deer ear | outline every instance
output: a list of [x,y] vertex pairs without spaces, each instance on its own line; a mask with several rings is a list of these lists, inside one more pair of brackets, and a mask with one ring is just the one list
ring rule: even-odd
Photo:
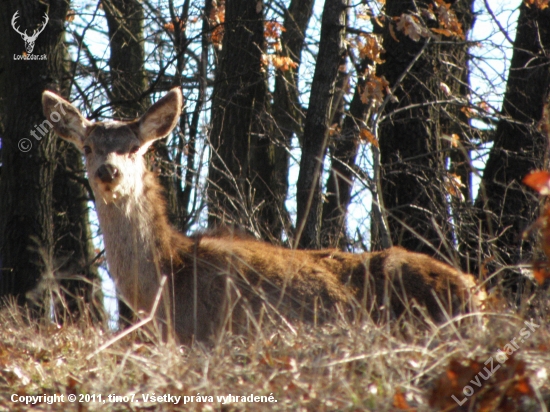
[[79,111],[70,103],[56,94],[49,91],[43,91],[42,98],[43,111],[46,118],[53,126],[54,131],[62,138],[74,144],[82,150],[86,130],[92,123],[83,117]]
[[179,119],[182,108],[182,93],[180,87],[174,87],[166,95],[152,106],[149,109],[139,120],[139,138],[143,144],[165,137],[174,129]]

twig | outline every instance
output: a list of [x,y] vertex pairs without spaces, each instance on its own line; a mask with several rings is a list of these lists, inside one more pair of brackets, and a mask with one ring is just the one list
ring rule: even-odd
[[95,351],[91,354],[86,357],[86,360],[89,360],[113,344],[127,335],[153,320],[159,304],[162,293],[162,291],[167,279],[167,275],[164,275],[161,280],[159,288],[151,311],[147,317],[136,324],[120,333],[116,336],[102,345]]

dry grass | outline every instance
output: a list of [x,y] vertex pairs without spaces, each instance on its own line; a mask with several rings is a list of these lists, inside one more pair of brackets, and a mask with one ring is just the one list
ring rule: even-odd
[[[521,334],[525,317],[500,310],[484,315],[484,326],[479,317],[469,316],[460,321],[418,330],[411,322],[400,325],[376,325],[368,321],[356,326],[342,320],[318,327],[308,324],[293,324],[294,331],[286,325],[266,327],[252,338],[226,335],[210,346],[178,347],[172,344],[145,342],[135,334],[123,337],[95,355],[96,350],[115,335],[88,323],[61,326],[50,323],[30,322],[21,310],[8,305],[0,314],[0,411],[37,410],[169,411],[173,410],[232,411],[289,410],[293,411],[504,410],[546,411],[550,402],[550,386],[547,374],[550,369],[550,316],[545,308],[547,295],[537,300],[536,315],[528,319],[537,325],[528,338]],[[469,382],[482,368],[482,364],[514,338],[517,348],[513,357],[501,365],[500,371],[486,381],[482,378],[480,388]],[[13,394],[19,396],[64,394],[64,402],[27,405],[10,401]],[[271,396],[278,402],[219,402],[217,396]],[[179,404],[144,402],[143,394],[181,396]],[[474,394],[460,409],[451,397],[453,393],[459,401],[464,398],[462,388],[468,384],[476,390]],[[102,402],[68,402],[70,393],[85,400],[84,395],[101,395]],[[108,395],[132,397],[140,402],[110,402]],[[199,395],[213,398],[213,402],[186,398]]]

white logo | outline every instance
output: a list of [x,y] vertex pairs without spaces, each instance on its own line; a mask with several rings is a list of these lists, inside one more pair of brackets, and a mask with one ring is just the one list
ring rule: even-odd
[[43,31],[49,20],[47,13],[44,14],[45,20],[40,29],[34,29],[32,36],[26,35],[26,30],[23,32],[20,31],[18,27],[16,27],[16,21],[18,17],[18,10],[13,15],[11,23],[14,30],[19,34],[20,34],[25,43],[25,47],[28,54],[32,54],[35,44],[35,42],[39,34]]

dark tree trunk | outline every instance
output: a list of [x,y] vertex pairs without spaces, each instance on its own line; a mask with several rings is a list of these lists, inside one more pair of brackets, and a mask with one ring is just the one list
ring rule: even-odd
[[[447,195],[444,182],[447,178],[446,161],[450,144],[440,137],[447,132],[446,127],[452,107],[441,102],[449,99],[441,89],[441,82],[452,81],[453,74],[449,73],[444,56],[450,56],[459,49],[463,50],[465,44],[457,42],[450,44],[448,40],[440,43],[424,39],[414,41],[395,28],[394,22],[389,19],[384,31],[385,63],[379,66],[378,74],[385,76],[392,88],[399,82],[394,94],[395,98],[386,105],[379,128],[381,172],[382,180],[382,195],[387,214],[392,243],[404,246],[408,249],[434,254],[434,250],[444,249],[445,254],[453,254],[452,237],[453,228],[450,223]],[[427,8],[427,3],[407,0],[388,0],[386,5],[388,16],[395,17],[414,12],[417,7]],[[452,91],[456,93],[456,89],[451,83]],[[389,24],[394,25],[392,34]],[[471,4],[471,0],[463,3]]]
[[[178,169],[178,174],[183,181],[184,187],[178,194],[178,205],[181,211],[182,221],[186,226],[179,228],[185,230],[197,217],[192,199],[192,192],[197,186],[199,178],[196,165],[197,147],[197,142],[200,132],[199,122],[207,97],[207,70],[209,58],[210,38],[206,34],[212,30],[209,19],[213,5],[211,0],[205,0],[202,19],[203,19],[202,30],[200,63],[198,70],[198,85],[197,98],[188,126],[188,139],[186,145],[181,135],[178,140],[178,153],[176,157],[176,163],[182,166],[185,149],[187,149],[185,168]],[[175,35],[175,46],[178,51],[177,70],[178,83],[180,83],[186,60],[183,53],[189,43],[185,32],[178,36],[177,29]],[[182,134],[184,134],[187,116],[185,107],[184,114],[180,120],[180,127]],[[188,0],[184,4],[183,10],[184,18],[188,18],[189,6]],[[179,25],[175,25],[176,30]]]
[[[532,170],[546,167],[546,157],[549,143],[545,135],[537,129],[537,123],[541,120],[544,106],[548,101],[550,74],[548,51],[550,47],[550,9],[541,10],[535,6],[529,7],[521,3],[517,31],[502,112],[505,117],[498,122],[493,145],[485,169],[479,194],[475,206],[481,210],[479,216],[483,236],[482,245],[492,245],[485,252],[496,258],[499,265],[512,265],[531,259],[534,246],[531,239],[523,239],[523,231],[534,221],[538,208],[537,197],[521,183],[522,178]],[[519,280],[519,274],[511,277],[512,284]],[[479,270],[481,258],[472,265]],[[475,254],[478,245],[473,245]]]
[[[474,141],[479,141],[483,132],[470,125],[470,119],[463,111],[461,105],[442,105],[441,133],[455,139],[450,149],[450,179],[458,178],[463,186],[459,187],[455,186],[451,190],[457,190],[456,195],[451,196],[451,210],[455,226],[454,233],[460,262],[463,270],[470,271],[468,244],[472,226],[473,192],[472,184],[473,170],[471,156]],[[441,71],[442,80],[449,88],[453,97],[457,97],[467,101],[471,93],[468,54],[469,43],[461,42],[452,47],[444,49],[445,54],[441,58],[446,62],[445,69]],[[470,31],[474,23],[473,0],[461,0],[452,6],[466,34]]]
[[227,0],[226,6],[223,45],[217,69],[212,101],[212,129],[210,133],[211,153],[208,190],[209,226],[213,227],[223,223],[234,224],[250,228],[268,239],[281,223],[276,206],[277,202],[271,189],[273,180],[274,160],[265,113],[267,105],[266,98],[267,89],[265,74],[262,70],[261,56],[265,49],[263,11],[258,12],[258,2],[246,2],[235,0]]
[[[69,5],[66,1],[51,1],[49,7],[39,2],[17,1],[1,1],[0,8],[1,65],[0,74],[1,120],[3,124],[0,193],[0,296],[16,296],[18,303],[25,303],[26,293],[36,287],[42,275],[52,275],[53,224],[52,189],[55,162],[54,158],[56,145],[53,139],[45,138],[48,134],[39,132],[37,128],[44,120],[41,104],[41,93],[48,87],[55,87],[54,82],[60,79],[63,73],[63,28]],[[21,37],[11,26],[11,18],[19,10],[17,24],[22,31],[33,32],[44,20],[44,14],[48,10],[49,22],[37,38],[32,55],[47,55],[46,60],[15,60],[14,55],[21,56],[25,50],[25,45]],[[29,151],[23,152],[21,148],[31,147]]]
[[102,2],[108,24],[110,43],[110,56],[109,63],[111,79],[111,93],[110,97],[116,117],[124,119],[133,119],[143,114],[151,102],[143,94],[147,88],[147,81],[144,66],[144,49],[143,28],[144,12],[140,3],[132,0],[107,0]]
[[[322,231],[322,243],[324,247],[345,247],[346,219],[347,212],[351,201],[355,164],[360,138],[360,129],[365,117],[367,106],[361,99],[361,94],[364,89],[366,81],[364,77],[359,77],[348,112],[344,118],[341,133],[332,141],[330,146],[331,162],[325,196],[326,200],[323,206]],[[362,73],[368,64],[372,64],[371,60],[365,58],[357,68],[358,73]]]
[[[74,318],[78,317],[84,313],[90,314],[94,320],[103,320],[103,295],[101,289],[101,282],[97,268],[89,223],[88,208],[89,195],[88,184],[84,177],[84,172],[81,154],[73,145],[57,138],[56,163],[53,188],[53,208],[55,268],[64,299],[61,304],[66,306],[56,308],[57,313],[63,317],[65,310]],[[55,139],[53,132],[48,138]]]
[[324,7],[322,20],[319,50],[311,89],[310,100],[305,122],[299,176],[297,184],[297,240],[301,248],[320,248],[322,201],[321,173],[327,146],[331,109],[338,70],[345,53],[344,41],[348,0],[327,0]]
[[[301,135],[301,131],[304,114],[299,100],[298,85],[298,72],[301,61],[301,54],[304,46],[305,34],[307,27],[313,13],[314,0],[292,0],[289,6],[285,11],[284,22],[285,32],[281,34],[282,54],[297,63],[299,67],[286,71],[276,70],[275,87],[273,97],[273,115],[275,122],[273,136],[275,140],[274,149],[274,196],[278,203],[278,208],[283,211],[282,216],[285,228],[290,229],[290,223],[284,203],[288,193],[289,151],[291,147],[291,140],[294,134]],[[273,233],[274,237],[278,238],[281,233]]]
[[[470,127],[468,118],[459,105],[443,105],[442,132],[450,136],[457,135],[459,139],[451,149],[451,160],[450,171],[460,178],[461,182],[464,186],[460,189],[466,204],[471,205],[473,200],[472,185],[472,171],[470,153],[472,146],[468,137],[476,133],[475,129]],[[446,63],[444,70],[440,71],[441,79],[449,88],[452,96],[467,99],[470,94],[470,78],[468,56],[468,49],[470,45],[466,42],[461,42],[450,48],[442,57]],[[453,8],[463,28],[464,33],[468,33],[473,26],[474,22],[473,0],[462,0],[454,3]],[[459,226],[458,231],[462,230]]]

